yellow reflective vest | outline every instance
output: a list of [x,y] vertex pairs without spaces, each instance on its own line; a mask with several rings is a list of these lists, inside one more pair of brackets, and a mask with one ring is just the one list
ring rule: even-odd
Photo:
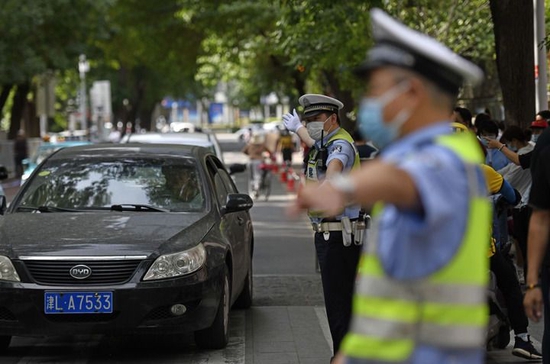
[[[350,134],[344,129],[340,127],[336,133],[329,138],[325,145],[326,149],[334,142],[338,140],[344,140],[350,143],[355,153],[354,163],[353,164],[352,169],[360,168],[360,158],[358,153],[354,145],[354,141]],[[308,155],[308,160],[306,170],[306,182],[311,181],[319,181],[318,168],[318,158],[317,160],[318,150],[313,146]],[[307,214],[311,217],[319,217],[322,215],[320,213],[310,210]]]
[[485,340],[488,311],[486,304],[486,286],[488,279],[487,241],[490,237],[491,215],[491,206],[485,195],[485,186],[479,186],[484,183],[479,177],[478,171],[482,158],[477,141],[467,133],[445,135],[437,138],[436,143],[452,150],[461,158],[466,168],[470,190],[468,218],[461,245],[454,257],[441,269],[422,279],[404,281],[395,279],[387,275],[377,254],[378,234],[378,217],[384,208],[380,203],[374,207],[372,226],[358,268],[358,276],[353,305],[353,315],[350,330],[341,346],[346,356],[372,362],[402,363],[408,361],[418,344],[450,349],[474,349],[482,347]]

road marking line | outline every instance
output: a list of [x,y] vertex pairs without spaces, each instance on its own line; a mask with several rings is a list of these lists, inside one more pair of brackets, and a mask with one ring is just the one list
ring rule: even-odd
[[325,307],[321,307],[317,306],[314,309],[318,319],[320,325],[324,336],[327,343],[330,349],[332,350],[333,344],[326,313],[326,311]]

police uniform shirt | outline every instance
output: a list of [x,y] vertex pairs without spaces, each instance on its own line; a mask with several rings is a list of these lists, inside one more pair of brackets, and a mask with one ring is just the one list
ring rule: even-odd
[[[435,144],[434,139],[438,136],[450,133],[449,124],[445,122],[436,124],[416,132],[388,146],[380,156],[384,161],[393,163],[408,173],[414,181],[420,197],[423,213],[401,210],[391,205],[386,206],[385,213],[381,216],[378,244],[378,252],[384,268],[389,276],[402,280],[415,279],[427,276],[444,266],[451,260],[461,244],[467,221],[469,188],[463,162],[455,154],[445,147]],[[478,176],[480,187],[486,190],[485,182],[480,170]]]
[[[461,245],[466,225],[469,205],[469,184],[462,160],[450,150],[433,142],[435,137],[450,133],[449,122],[435,124],[411,134],[387,147],[379,156],[386,162],[391,162],[407,172],[413,179],[421,200],[422,212],[401,210],[391,205],[386,205],[380,220],[377,248],[379,257],[386,274],[399,280],[412,280],[427,276],[443,267],[452,259]],[[468,351],[436,348],[428,345],[419,345],[415,349],[410,363],[435,363],[454,362],[458,364],[478,363],[483,361],[483,348]],[[479,168],[477,175],[480,192],[486,194],[485,180]],[[351,359],[350,363],[357,363]]]
[[[343,169],[343,173],[349,173],[355,161],[355,151],[352,145],[348,142],[344,140],[334,140],[327,148],[327,152],[328,156],[326,164],[327,168],[333,160],[339,160],[344,167]],[[345,208],[343,214],[336,217],[338,221],[342,216],[346,216],[351,219],[355,219],[359,216],[360,206],[358,205],[353,205]],[[323,145],[336,133],[338,132],[339,128],[336,129],[323,138]],[[325,173],[318,170],[317,173],[319,180],[323,180],[325,177]],[[317,149],[321,148],[321,141],[316,141],[315,146]],[[318,222],[322,219],[311,218],[312,222]]]
[[495,170],[499,170],[507,166],[510,162],[509,160],[502,152],[495,149],[488,149],[487,152],[486,160],[486,164],[492,166]]

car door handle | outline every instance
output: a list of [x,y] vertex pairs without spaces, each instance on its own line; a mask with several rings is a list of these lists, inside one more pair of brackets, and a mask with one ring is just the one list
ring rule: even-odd
[[239,225],[243,225],[245,221],[245,219],[241,217],[237,217],[237,220]]

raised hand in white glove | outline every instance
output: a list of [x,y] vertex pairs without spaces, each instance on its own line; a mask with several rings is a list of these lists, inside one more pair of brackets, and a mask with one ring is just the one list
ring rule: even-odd
[[283,121],[285,126],[289,131],[296,132],[303,126],[297,113],[295,109],[294,109],[292,115],[291,113],[287,113],[282,116]]

